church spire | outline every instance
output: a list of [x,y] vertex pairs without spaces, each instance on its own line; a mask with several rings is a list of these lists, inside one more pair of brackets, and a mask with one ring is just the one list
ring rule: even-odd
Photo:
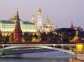
[[31,22],[34,23],[35,23],[35,15],[33,14],[31,18]]
[[73,21],[71,21],[71,28],[74,29]]

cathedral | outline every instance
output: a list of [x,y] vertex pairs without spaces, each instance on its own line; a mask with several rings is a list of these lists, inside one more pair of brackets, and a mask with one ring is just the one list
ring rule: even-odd
[[51,24],[51,22],[49,18],[47,18],[45,23],[42,28],[42,32],[49,32],[54,30],[55,29],[53,24]]
[[32,23],[36,23],[35,24],[37,27],[37,31],[44,32],[49,32],[54,30],[55,29],[53,24],[51,22],[49,18],[47,17],[46,21],[43,25],[42,13],[42,9],[40,8],[38,8],[35,15],[34,14],[31,18]]

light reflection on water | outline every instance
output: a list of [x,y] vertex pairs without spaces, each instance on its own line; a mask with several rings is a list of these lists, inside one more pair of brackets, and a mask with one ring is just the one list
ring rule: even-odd
[[63,58],[54,58],[50,59],[44,58],[28,58],[16,57],[11,57],[7,58],[9,57],[3,57],[5,58],[0,58],[0,62],[84,62],[84,61],[83,61],[76,59]]

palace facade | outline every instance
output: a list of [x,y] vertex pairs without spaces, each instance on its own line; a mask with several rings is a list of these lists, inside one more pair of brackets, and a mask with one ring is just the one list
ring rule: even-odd
[[[10,35],[10,33],[12,33],[14,31],[16,19],[16,18],[15,14],[13,17],[8,20],[0,20],[0,29],[2,33],[2,35]],[[20,23],[21,29],[23,33],[28,32],[37,32],[36,25],[35,24],[28,21],[24,21],[20,19]]]

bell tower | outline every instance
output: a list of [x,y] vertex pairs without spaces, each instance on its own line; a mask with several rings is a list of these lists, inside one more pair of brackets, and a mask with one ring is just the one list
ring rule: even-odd
[[36,18],[36,24],[39,30],[40,30],[40,29],[42,26],[42,12],[41,8],[39,8],[37,9]]

